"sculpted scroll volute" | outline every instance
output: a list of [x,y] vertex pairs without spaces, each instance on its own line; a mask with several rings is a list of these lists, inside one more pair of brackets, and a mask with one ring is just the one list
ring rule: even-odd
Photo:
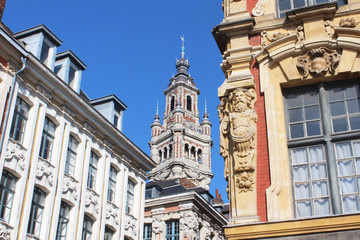
[[220,154],[224,157],[225,163],[225,177],[228,182],[229,180],[229,174],[231,173],[234,177],[234,184],[239,190],[239,192],[246,192],[253,189],[254,181],[253,175],[255,171],[256,139],[256,128],[257,116],[254,105],[256,101],[256,91],[252,88],[238,88],[229,94],[229,98],[222,98],[221,103],[218,107],[220,122],[220,130],[221,134],[220,139]]

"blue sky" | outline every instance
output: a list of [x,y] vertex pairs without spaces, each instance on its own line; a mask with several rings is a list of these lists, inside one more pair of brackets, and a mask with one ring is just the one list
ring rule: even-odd
[[214,195],[217,187],[226,203],[228,201],[225,193],[226,183],[223,176],[223,160],[219,153],[219,126],[216,107],[219,102],[217,95],[217,89],[225,79],[219,65],[222,59],[220,52],[211,33],[211,29],[222,21],[223,15],[221,8],[221,0],[156,0],[152,1],[146,0],[133,1],[129,0],[107,0],[103,1],[83,0],[64,0],[60,1],[46,0],[27,1],[23,0],[7,0],[2,21],[15,33],[37,25],[44,24],[64,42],[57,52],[71,50],[89,67],[83,73],[81,88],[93,99],[112,94],[117,95],[128,107],[124,114],[124,133],[145,152],[150,154],[149,144],[151,133],[150,126],[156,111],[156,104],[159,100],[159,112],[162,117],[165,105],[164,92],[172,75],[176,73],[175,64],[175,59],[180,58],[181,48],[180,36],[185,35],[185,53],[190,63],[190,72],[200,91],[199,102],[200,116],[204,111],[204,103],[206,97],[212,126],[212,136],[214,143],[212,150],[212,170],[214,174],[210,192]]

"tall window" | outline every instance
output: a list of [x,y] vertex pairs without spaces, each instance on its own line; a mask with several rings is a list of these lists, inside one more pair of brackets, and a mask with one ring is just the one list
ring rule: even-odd
[[143,236],[143,240],[151,240],[152,238],[152,228],[151,224],[146,224],[144,225]]
[[85,214],[84,219],[84,220],[82,232],[82,240],[90,240],[92,236],[92,230],[93,224],[93,220],[92,220],[87,216]]
[[12,204],[14,196],[16,182],[16,178],[11,174],[5,170],[4,170],[2,174],[1,182],[0,187],[0,205],[0,218],[6,222],[9,222],[11,210],[12,208]]
[[66,238],[67,229],[69,220],[70,206],[63,202],[61,202],[58,225],[57,230],[56,239],[59,240],[65,240]]
[[45,64],[47,64],[48,56],[49,58],[50,47],[48,43],[44,41],[43,42],[41,51],[40,60]]
[[29,105],[20,98],[17,98],[15,108],[13,119],[10,132],[10,137],[14,140],[20,143],[22,143],[25,130],[26,123],[28,119],[28,113],[30,108]]
[[[300,218],[304,217],[356,212],[360,211],[360,201],[359,197],[360,187],[360,94],[358,81],[339,81],[334,83],[322,83],[303,88],[289,89],[284,91],[288,128],[288,143],[291,162],[292,178],[294,193],[296,216]],[[328,171],[328,169],[336,169],[336,171]]]
[[170,106],[170,111],[173,111],[175,108],[175,97],[173,96],[171,97]]
[[131,214],[133,213],[134,195],[134,191],[135,185],[129,178],[128,182],[127,191],[126,209],[126,213]]
[[167,221],[166,223],[166,227],[165,240],[179,240],[179,221],[177,220],[173,220],[171,221]]
[[188,95],[186,98],[186,103],[187,109],[188,111],[192,111],[192,100],[191,96]]
[[45,160],[50,160],[53,144],[55,132],[55,125],[49,118],[45,118],[45,122],[43,132],[41,144],[40,148],[40,152],[39,156]]
[[110,228],[106,227],[105,226],[105,231],[104,240],[112,240],[114,235],[114,230],[113,232]]
[[30,211],[30,215],[27,232],[33,235],[38,237],[40,234],[41,224],[44,207],[45,197],[45,193],[41,190],[35,186],[32,201],[31,209]]
[[75,167],[77,151],[78,143],[75,139],[74,137],[70,136],[68,147],[67,156],[65,166],[65,173],[71,176],[74,176]]
[[87,186],[89,188],[95,190],[96,176],[97,172],[98,158],[96,154],[92,151],[91,152],[89,167],[88,177]]
[[76,73],[75,69],[71,66],[70,65],[69,75],[68,84],[70,87],[74,87],[74,84],[75,80],[74,82],[76,74]]
[[115,168],[111,166],[110,167],[109,179],[108,194],[108,201],[110,202],[114,202],[115,200],[116,182],[117,172]]
[[286,16],[285,15],[285,13],[287,10],[299,8],[309,6],[315,5],[323,3],[332,2],[337,2],[339,6],[340,5],[343,5],[348,1],[344,0],[300,0],[279,0],[277,1],[278,5],[278,9],[280,17]]

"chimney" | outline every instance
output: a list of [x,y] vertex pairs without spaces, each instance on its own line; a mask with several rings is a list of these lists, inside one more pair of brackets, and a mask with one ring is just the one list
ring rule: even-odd
[[1,21],[3,14],[6,2],[6,0],[0,0],[0,21]]

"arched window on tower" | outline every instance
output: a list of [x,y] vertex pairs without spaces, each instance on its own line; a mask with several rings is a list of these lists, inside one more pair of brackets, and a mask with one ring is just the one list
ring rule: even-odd
[[186,103],[187,109],[188,111],[192,111],[192,101],[191,96],[188,95],[186,99],[186,101],[187,105]]
[[190,157],[189,154],[189,145],[187,144],[185,144],[185,155],[188,159]]
[[169,145],[169,158],[171,158],[173,153],[172,152],[172,145]]
[[160,150],[158,151],[159,155],[160,162],[162,162],[163,158],[162,160],[162,151]]
[[195,153],[196,151],[194,145],[191,149],[191,159],[195,160]]
[[202,163],[202,151],[203,150],[199,149],[197,154],[197,158],[199,159],[197,159],[199,163]]
[[175,107],[175,96],[173,96],[171,97],[170,106],[170,111],[173,111]]
[[163,151],[164,151],[164,160],[168,158],[168,149],[165,147]]

